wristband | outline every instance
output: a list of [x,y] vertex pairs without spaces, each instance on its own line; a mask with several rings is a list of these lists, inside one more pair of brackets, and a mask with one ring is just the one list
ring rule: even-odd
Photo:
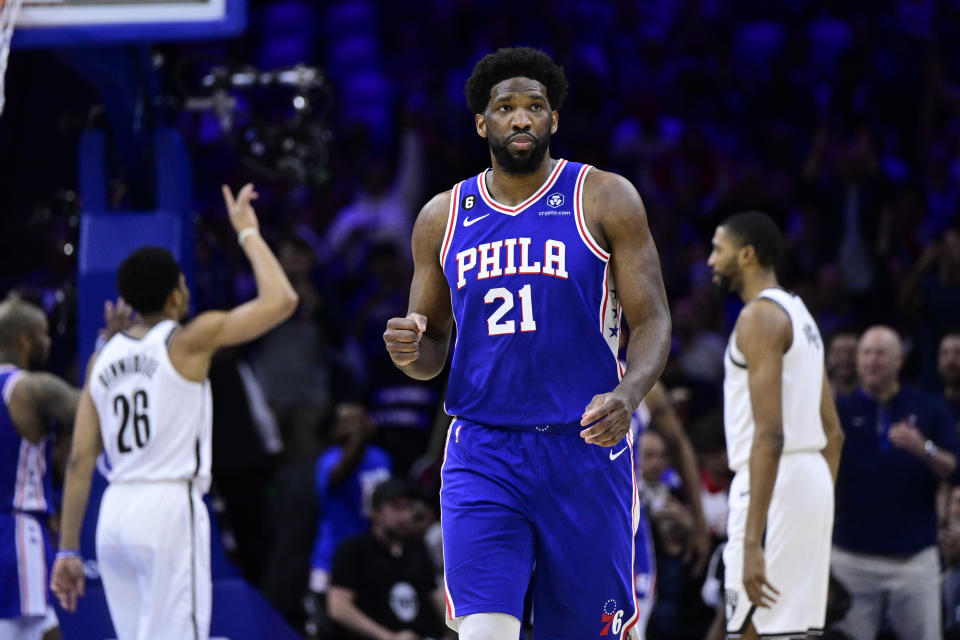
[[56,559],[65,558],[76,558],[82,561],[82,556],[78,551],[72,550],[58,550],[55,556]]
[[253,236],[259,236],[260,234],[259,230],[255,227],[247,227],[239,232],[237,237],[238,243],[242,246],[244,242],[248,237]]

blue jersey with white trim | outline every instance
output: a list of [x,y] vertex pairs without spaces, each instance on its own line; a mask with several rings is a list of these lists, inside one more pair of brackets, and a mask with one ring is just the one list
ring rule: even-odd
[[451,291],[452,309],[457,331],[445,405],[448,414],[483,424],[519,429],[578,431],[581,414],[594,395],[611,391],[618,383],[622,372],[616,356],[619,340],[620,314],[609,266],[609,256],[590,234],[583,217],[583,185],[590,166],[559,159],[544,184],[524,202],[512,208],[493,201],[485,184],[486,172],[454,186],[440,260]]
[[16,428],[9,413],[7,406],[15,385],[22,374],[19,369],[11,365],[0,365],[0,390],[2,397],[0,404],[0,511],[45,514],[53,513],[48,498],[51,494],[51,479],[47,471],[50,464],[50,453],[49,438],[45,437],[40,443],[34,444],[22,438]]

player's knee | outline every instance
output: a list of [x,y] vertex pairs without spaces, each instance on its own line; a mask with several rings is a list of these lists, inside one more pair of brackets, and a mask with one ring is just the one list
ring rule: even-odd
[[513,616],[501,613],[481,613],[464,616],[459,623],[459,640],[517,640],[520,636],[521,625],[519,620]]

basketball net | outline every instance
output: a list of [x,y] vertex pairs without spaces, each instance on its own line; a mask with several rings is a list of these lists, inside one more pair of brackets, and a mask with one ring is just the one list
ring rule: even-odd
[[4,80],[13,33],[14,27],[21,8],[22,0],[0,0],[0,114],[2,114],[5,102],[4,95]]

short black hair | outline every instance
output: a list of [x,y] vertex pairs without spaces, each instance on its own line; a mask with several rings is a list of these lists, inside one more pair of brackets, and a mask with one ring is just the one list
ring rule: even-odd
[[122,262],[117,273],[117,288],[119,295],[140,315],[161,311],[170,293],[179,286],[181,271],[180,267],[169,250],[161,247],[150,246],[138,249],[132,253]]
[[494,85],[507,79],[517,77],[525,77],[540,82],[546,89],[547,99],[552,110],[557,110],[561,108],[567,95],[569,85],[562,67],[557,64],[543,51],[529,47],[515,47],[500,49],[483,57],[475,66],[464,87],[464,92],[469,109],[477,115],[484,112],[490,100],[490,92]]
[[422,494],[412,482],[404,478],[398,477],[391,477],[379,484],[374,490],[371,497],[371,508],[376,509],[388,502],[401,498],[422,499]]
[[778,264],[784,243],[783,236],[778,226],[770,216],[764,213],[756,211],[751,211],[731,215],[721,225],[728,233],[736,238],[741,246],[752,246],[756,254],[758,263],[762,266],[773,270]]
[[855,336],[859,341],[859,337],[864,333],[862,328],[853,324],[843,324],[833,329],[825,341],[825,344],[831,344],[835,338],[846,335],[850,335]]

